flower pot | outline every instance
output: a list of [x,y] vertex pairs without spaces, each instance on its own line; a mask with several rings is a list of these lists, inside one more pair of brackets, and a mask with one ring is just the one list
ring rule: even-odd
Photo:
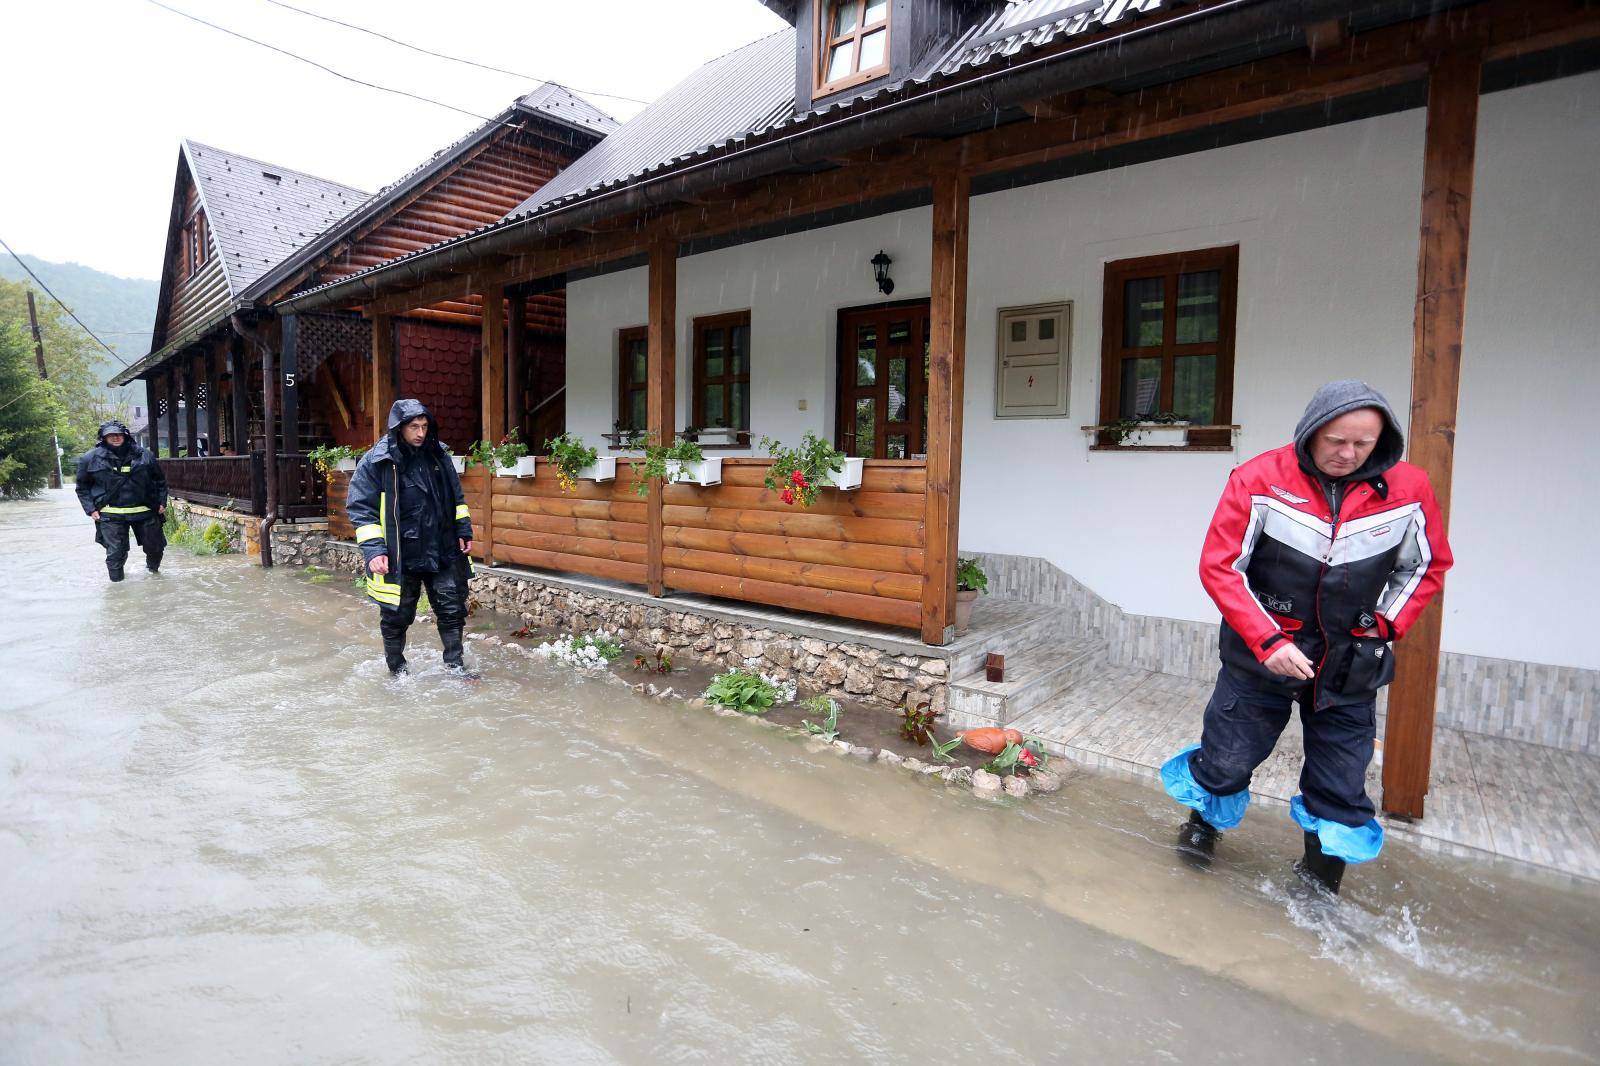
[[965,635],[969,630],[973,606],[980,593],[976,590],[958,590],[956,595],[955,618],[955,630],[957,635]]
[[706,486],[721,484],[721,457],[694,462],[686,462],[679,460],[667,460],[667,479],[669,483],[690,483]]
[[738,430],[730,427],[713,427],[698,430],[696,434],[696,442],[703,446],[708,445],[734,445],[738,443]]
[[616,474],[616,457],[600,457],[594,463],[581,468],[577,475],[578,479],[599,482],[607,482],[615,480]]
[[530,478],[535,476],[536,470],[536,456],[525,456],[518,459],[510,466],[496,466],[496,476],[509,477]]
[[357,468],[359,460],[354,458],[339,459],[335,465],[335,470],[339,472],[349,473],[353,473]]
[[1118,444],[1124,446],[1155,447],[1180,447],[1186,445],[1189,422],[1182,423],[1163,423],[1142,425],[1129,431]]
[[449,458],[454,468],[458,475],[465,472],[465,457],[450,454]]
[[857,489],[861,486],[864,467],[864,458],[844,458],[842,470],[826,472],[822,480],[822,484],[844,491]]

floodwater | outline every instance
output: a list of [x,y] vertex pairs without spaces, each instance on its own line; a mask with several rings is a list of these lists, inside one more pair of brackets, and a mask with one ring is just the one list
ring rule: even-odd
[[0,1030],[0,1063],[300,1063],[1386,1062],[1582,1062],[1600,1058],[1600,890],[1497,865],[1427,856],[1393,845],[1376,865],[1353,871],[1337,907],[1306,898],[1286,869],[1300,843],[1283,811],[1259,810],[1225,841],[1226,861],[1207,874],[1185,868],[1169,845],[1180,814],[1150,786],[1080,772],[1056,795],[999,804],[825,752],[758,725],[640,699],[622,685],[479,642],[469,646],[487,677],[472,687],[445,675],[431,628],[416,627],[412,679],[386,680],[371,613],[346,587],[174,550],[159,579],[133,564],[124,585],[106,585],[87,523],[65,495],[0,508]]

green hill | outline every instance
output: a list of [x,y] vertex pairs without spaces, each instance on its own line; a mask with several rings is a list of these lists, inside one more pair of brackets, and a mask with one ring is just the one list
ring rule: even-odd
[[[130,364],[147,354],[159,291],[159,280],[122,278],[75,263],[55,263],[24,254],[22,259],[83,322]],[[26,272],[9,256],[0,256],[0,278],[29,282]],[[101,362],[94,369],[96,380],[102,383],[123,367],[117,361],[101,353]],[[130,390],[104,390],[109,397],[143,404],[143,391],[140,387],[137,400],[131,395],[113,396]],[[48,302],[49,297],[39,292],[38,299]]]

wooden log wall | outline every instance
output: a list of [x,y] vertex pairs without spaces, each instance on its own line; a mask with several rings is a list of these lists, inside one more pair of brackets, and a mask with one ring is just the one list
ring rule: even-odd
[[570,493],[560,489],[554,465],[542,457],[536,463],[536,478],[494,478],[492,543],[495,562],[581,574],[643,585],[646,579],[646,501],[634,492],[635,481],[627,463],[619,461],[617,479],[611,482],[579,481]]

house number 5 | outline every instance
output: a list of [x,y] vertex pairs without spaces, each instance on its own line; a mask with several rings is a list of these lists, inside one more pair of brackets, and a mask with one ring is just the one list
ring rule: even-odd
[[291,388],[295,386],[295,374],[291,372],[284,374],[284,386]]

